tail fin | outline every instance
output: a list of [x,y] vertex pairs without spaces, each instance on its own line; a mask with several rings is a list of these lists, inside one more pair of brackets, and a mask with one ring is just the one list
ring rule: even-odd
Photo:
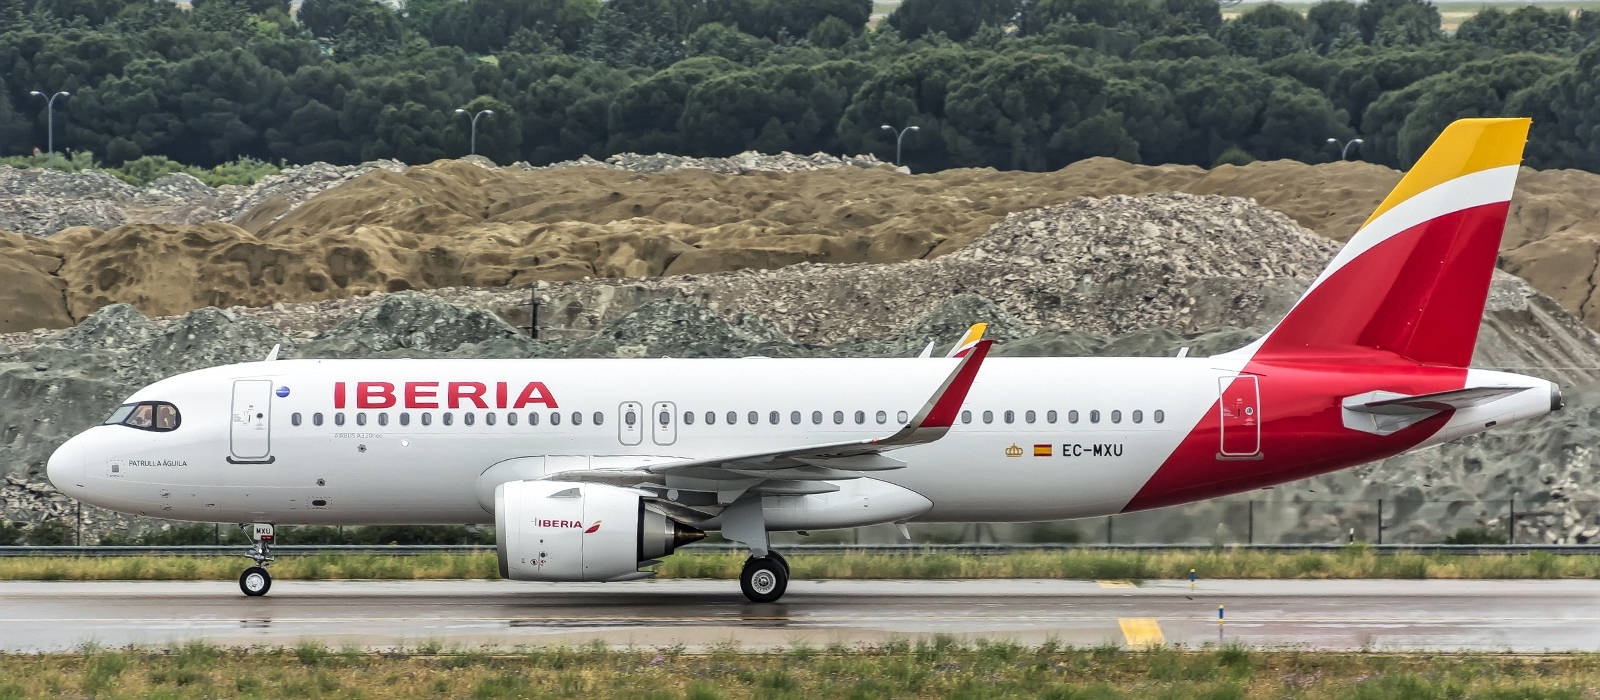
[[1373,350],[1392,352],[1420,364],[1464,367],[1470,362],[1530,122],[1525,118],[1460,119],[1447,127],[1276,327],[1245,351],[1260,358],[1368,354]]

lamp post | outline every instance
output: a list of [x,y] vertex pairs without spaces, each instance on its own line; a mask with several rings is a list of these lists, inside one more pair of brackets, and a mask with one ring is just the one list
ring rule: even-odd
[[1328,144],[1340,145],[1341,155],[1340,161],[1346,160],[1349,148],[1352,146],[1358,146],[1364,143],[1364,140],[1360,138],[1354,138],[1341,143],[1337,138],[1330,137],[1324,142]]
[[481,110],[474,114],[465,109],[459,108],[455,110],[455,114],[470,115],[471,124],[470,151],[469,155],[475,155],[476,133],[476,125],[479,118],[486,115],[491,116],[495,113],[488,109]]
[[898,168],[901,163],[901,147],[904,136],[909,132],[919,132],[919,126],[908,126],[902,129],[897,130],[889,124],[883,124],[880,129],[896,134],[896,153],[895,164]]
[[70,97],[71,92],[65,91],[59,91],[47,97],[42,91],[30,91],[31,96],[36,96],[47,100],[47,128],[48,136],[47,147],[50,154],[49,163],[53,168],[54,162],[53,135],[53,103],[57,98],[66,97]]

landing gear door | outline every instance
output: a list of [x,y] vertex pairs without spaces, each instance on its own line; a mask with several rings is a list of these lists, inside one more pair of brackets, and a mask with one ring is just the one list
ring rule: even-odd
[[622,445],[635,446],[642,442],[643,426],[646,419],[640,402],[623,402],[619,407],[618,423],[619,440]]
[[650,416],[653,442],[658,445],[670,445],[676,442],[676,424],[675,405],[671,402],[654,402]]
[[233,389],[230,431],[231,457],[229,461],[258,463],[269,460],[270,450],[270,406],[273,383],[269,380],[235,380]]
[[1257,377],[1253,375],[1221,376],[1219,380],[1220,444],[1219,459],[1253,459],[1260,457],[1260,430],[1261,420]]

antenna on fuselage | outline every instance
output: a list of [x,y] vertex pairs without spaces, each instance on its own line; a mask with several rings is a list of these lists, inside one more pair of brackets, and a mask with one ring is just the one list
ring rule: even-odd
[[270,362],[276,360],[279,354],[281,344],[275,344],[266,357],[264,361]]

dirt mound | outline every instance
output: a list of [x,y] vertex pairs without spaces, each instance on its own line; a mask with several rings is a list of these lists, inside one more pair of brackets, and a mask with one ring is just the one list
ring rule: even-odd
[[[957,251],[1007,214],[1089,196],[1183,192],[1248,197],[1331,239],[1347,239],[1399,178],[1398,171],[1357,161],[1314,165],[1279,160],[1205,170],[1194,166],[1140,166],[1106,158],[1089,159],[1050,174],[966,169],[911,176],[855,160],[780,155],[712,162],[665,156],[635,156],[555,168],[489,167],[461,159],[402,169],[397,164],[373,163],[358,170],[317,164],[289,171],[248,190],[226,188],[163,211],[144,209],[148,221],[101,228],[70,228],[28,248],[31,262],[12,259],[20,244],[6,244],[1,271],[24,282],[0,294],[25,302],[0,307],[0,331],[65,325],[111,302],[129,302],[151,315],[177,315],[198,307],[335,299],[408,289],[502,286],[593,277],[632,278],[777,268],[802,263],[893,262],[942,256]],[[1600,300],[1593,280],[1600,265],[1600,200],[1587,196],[1600,182],[1600,175],[1576,171],[1523,171],[1506,234],[1501,263],[1579,314],[1592,327],[1600,327]],[[82,204],[98,196],[154,200],[197,188],[179,178],[133,196],[125,186],[94,179],[58,182]],[[195,223],[208,211],[234,224]],[[53,285],[66,301],[45,301]],[[22,174],[6,181],[21,187]]]

